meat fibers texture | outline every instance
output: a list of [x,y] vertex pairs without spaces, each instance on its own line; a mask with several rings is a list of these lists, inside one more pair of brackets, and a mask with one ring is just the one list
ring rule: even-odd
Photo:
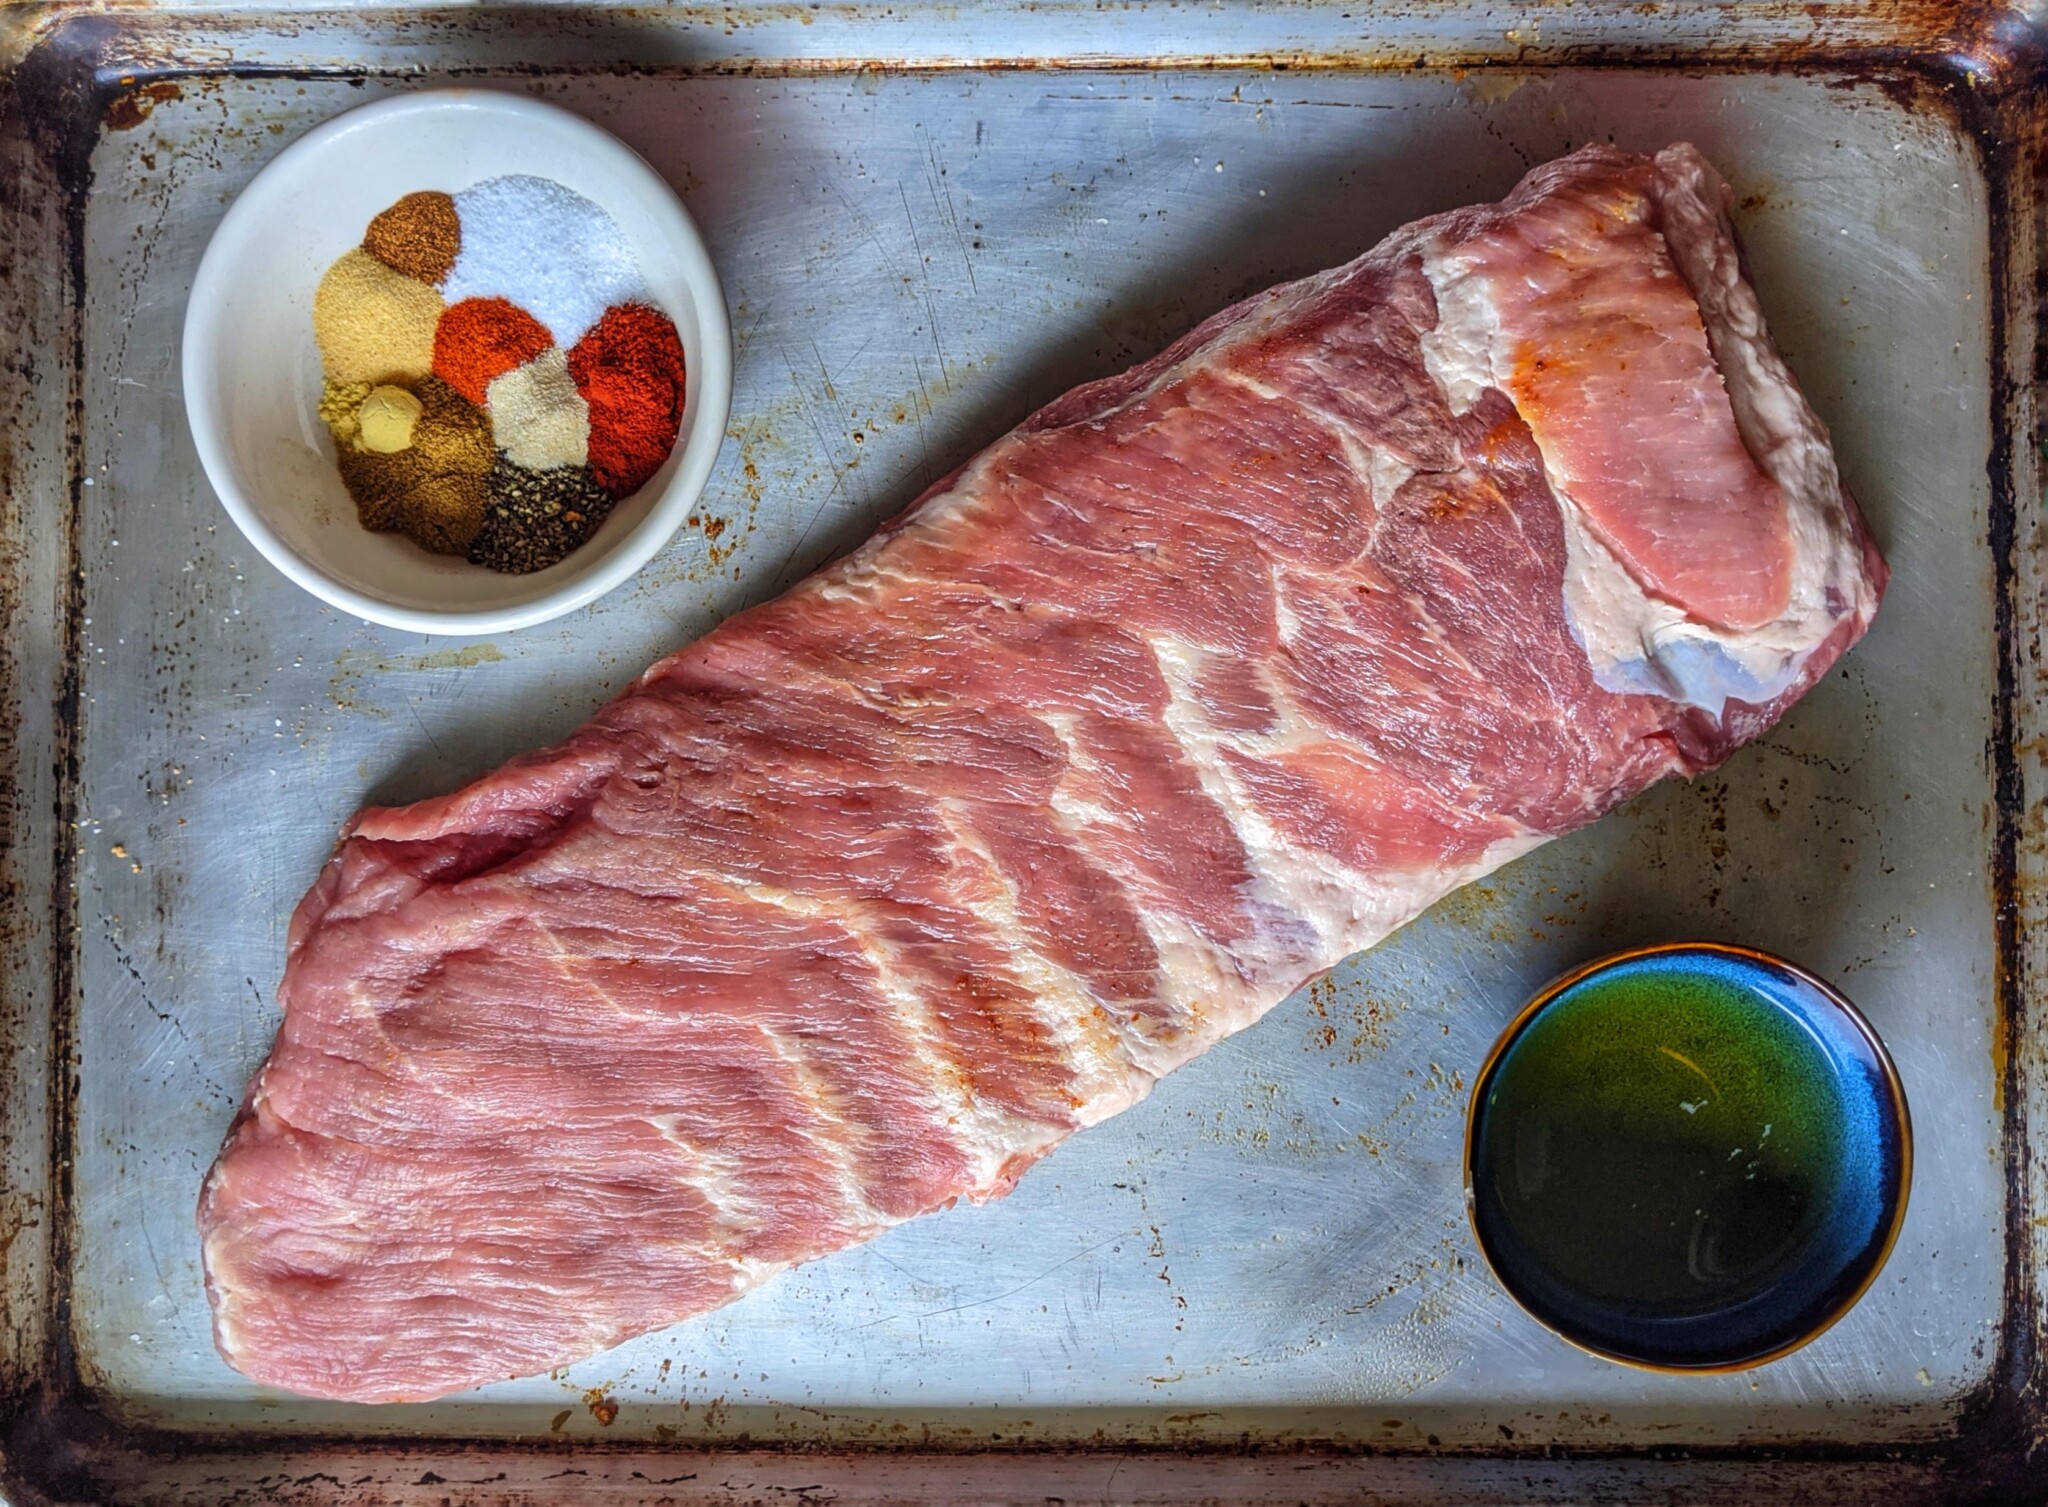
[[1709,769],[1768,726],[1866,630],[1886,577],[1815,419],[1765,333],[1712,167],[1683,144],[1650,158],[1596,146],[1533,171],[1506,201],[1415,223],[1349,264],[1232,306],[1141,367],[1061,397],[931,490],[860,550],[661,661],[570,738],[438,799],[360,812],[290,923],[279,1034],[204,1186],[199,1215],[219,1349],[253,1380],[318,1398],[415,1400],[554,1367],[729,1302],[777,1273],[954,1202],[998,1197],[1063,1137],[1142,1100],[1156,1081],[1453,889],[1671,776]]

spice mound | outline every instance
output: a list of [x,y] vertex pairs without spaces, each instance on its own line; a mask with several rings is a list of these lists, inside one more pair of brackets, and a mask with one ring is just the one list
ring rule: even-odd
[[365,529],[400,534],[425,550],[507,573],[529,573],[557,564],[594,537],[617,503],[643,488],[666,463],[680,433],[687,389],[684,353],[675,325],[648,295],[629,244],[602,208],[557,182],[510,174],[451,193],[409,193],[372,219],[361,243],[331,265],[314,295],[313,322],[325,380],[318,411],[334,441],[338,470]]

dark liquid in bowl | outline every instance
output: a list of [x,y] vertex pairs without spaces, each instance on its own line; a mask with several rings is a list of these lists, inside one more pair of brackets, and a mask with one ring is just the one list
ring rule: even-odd
[[1898,1140],[1883,1133],[1890,1101],[1874,1052],[1837,1009],[1817,1017],[1786,991],[1821,995],[1788,973],[1783,989],[1723,960],[1686,967],[1667,953],[1620,966],[1572,985],[1527,1023],[1480,1084],[1472,1153],[1475,1222],[1490,1259],[1506,1284],[1541,1318],[1574,1339],[1625,1358],[1676,1366],[1734,1364],[1796,1341],[1854,1292],[1881,1252],[1891,1224],[1886,1189],[1897,1182]]

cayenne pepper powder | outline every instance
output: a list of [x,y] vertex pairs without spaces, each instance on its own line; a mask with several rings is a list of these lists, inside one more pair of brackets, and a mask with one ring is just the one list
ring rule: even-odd
[[544,324],[505,298],[466,298],[443,311],[433,337],[433,374],[474,404],[485,405],[492,380],[527,363],[555,343]]
[[630,303],[611,306],[568,354],[569,371],[589,408],[588,466],[599,485],[615,497],[625,497],[641,488],[666,461],[679,432],[685,404],[685,358],[675,327],[665,315],[644,304]]

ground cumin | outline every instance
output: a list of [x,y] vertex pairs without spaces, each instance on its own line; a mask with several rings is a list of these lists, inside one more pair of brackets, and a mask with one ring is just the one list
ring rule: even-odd
[[336,429],[338,467],[365,529],[402,534],[432,553],[465,554],[481,527],[489,504],[489,475],[497,455],[488,415],[444,383],[430,376],[409,389],[422,405],[409,448],[385,455],[342,442],[340,427]]

